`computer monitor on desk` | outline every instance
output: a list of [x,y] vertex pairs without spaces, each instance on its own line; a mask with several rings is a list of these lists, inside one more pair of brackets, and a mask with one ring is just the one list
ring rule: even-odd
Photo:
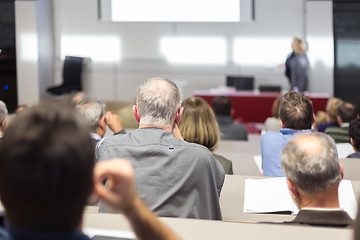
[[254,77],[250,76],[227,76],[226,79],[226,86],[229,87],[235,87],[237,91],[238,90],[242,90],[253,91],[254,89]]

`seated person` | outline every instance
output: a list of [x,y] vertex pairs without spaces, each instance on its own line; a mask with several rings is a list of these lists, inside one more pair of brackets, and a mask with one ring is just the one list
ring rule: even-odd
[[[181,120],[179,124],[179,129],[182,136],[184,140],[188,142],[197,143],[206,147],[212,152],[214,151],[218,144],[220,140],[220,131],[213,111],[206,101],[201,98],[197,97],[188,98],[183,101],[182,106],[184,110]],[[214,154],[217,160],[221,163],[225,170],[225,174],[233,174],[232,163],[231,161],[219,155]]]
[[320,125],[327,122],[327,116],[326,112],[319,110],[321,111],[317,111],[315,118],[314,129],[315,130],[317,131],[319,127],[319,125]]
[[337,158],[336,147],[334,142],[330,137],[325,134],[316,132],[302,132],[295,135],[283,149],[281,155],[281,163],[283,171],[287,179],[287,183],[290,191],[294,199],[300,210],[294,220],[288,223],[306,224],[320,226],[344,227],[353,224],[353,220],[346,212],[339,208],[339,201],[338,190],[339,184],[343,176],[343,169]]
[[339,127],[339,125],[337,119],[337,111],[338,107],[344,102],[341,99],[337,98],[333,97],[335,98],[331,98],[327,101],[326,110],[327,118],[327,122],[325,123],[319,124],[317,131],[321,132],[325,132],[326,128],[333,126],[338,127]]
[[333,126],[329,127],[325,130],[325,133],[329,135],[334,139],[336,143],[349,143],[349,124],[351,120],[358,118],[358,112],[357,107],[353,104],[349,102],[345,102],[339,106],[337,111],[338,117],[337,115],[337,120],[339,124],[340,127]]
[[[224,169],[211,152],[205,147],[198,144],[190,143],[183,140],[178,135],[178,124],[183,112],[180,92],[176,84],[169,80],[161,78],[152,78],[141,84],[136,92],[136,105],[132,106],[135,118],[139,123],[139,128],[128,133],[108,137],[98,143],[97,148],[97,160],[101,161],[113,158],[125,158],[131,161],[135,170],[136,189],[145,202],[158,216],[206,219],[212,219],[217,220],[222,219],[219,201],[220,194],[225,176]],[[111,212],[100,202],[100,212]]]
[[217,96],[213,101],[212,105],[216,118],[217,122],[218,122],[221,134],[221,140],[248,140],[248,133],[247,129],[244,125],[239,123],[233,122],[232,117],[234,110],[232,106],[231,102],[229,98],[225,96]]
[[283,177],[284,175],[281,169],[280,151],[281,151],[294,134],[300,131],[314,131],[311,129],[314,120],[313,107],[312,102],[307,97],[300,93],[291,90],[281,98],[279,112],[282,127],[279,132],[268,131],[261,137],[261,145],[262,165],[264,176],[275,177]]
[[265,121],[264,126],[265,124],[264,129],[266,131],[271,131],[278,132],[281,128],[281,123],[279,117],[279,109],[280,101],[281,97],[277,97],[274,101],[272,105],[271,114],[272,112],[272,117],[268,117]]
[[349,127],[349,134],[350,142],[355,152],[346,157],[349,158],[360,158],[360,119],[355,119],[351,121]]
[[[13,240],[54,240],[58,239],[77,240],[90,240],[80,229],[85,205],[90,195],[93,191],[104,201],[124,214],[128,219],[138,237],[142,239],[179,239],[176,235],[160,221],[156,217],[145,205],[135,191],[134,186],[134,175],[131,165],[128,161],[117,159],[97,164],[94,173],[95,154],[91,139],[80,118],[72,107],[58,104],[37,106],[24,110],[17,114],[6,130],[0,148],[0,197],[6,212],[6,220],[5,229],[1,229],[0,239]],[[110,179],[113,184],[107,190],[102,183],[103,178]]]
[[82,117],[86,125],[87,126],[92,137],[95,142],[95,144],[103,138],[107,130],[107,126],[116,134],[125,133],[122,126],[121,118],[117,115],[113,114],[110,112],[105,113],[105,104],[98,100],[86,98],[76,104],[75,107]]

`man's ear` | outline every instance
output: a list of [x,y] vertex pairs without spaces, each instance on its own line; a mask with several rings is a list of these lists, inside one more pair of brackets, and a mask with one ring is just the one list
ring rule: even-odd
[[339,164],[341,175],[342,180],[344,176],[344,169],[341,163],[339,161]]
[[99,126],[102,130],[106,129],[107,124],[106,121],[106,115],[105,115],[101,117],[99,121]]
[[176,115],[175,120],[175,124],[179,124],[180,120],[184,110],[184,107],[180,107],[177,112]]
[[132,110],[135,118],[138,123],[140,123],[140,118],[137,106],[135,105],[133,105]]
[[288,187],[292,194],[294,199],[297,203],[299,203],[300,195],[300,194],[297,188],[291,180],[287,179],[287,183]]
[[315,124],[316,116],[314,112],[313,114],[313,122],[311,123]]
[[279,120],[281,124],[281,128],[286,128],[286,126],[284,125],[282,120],[280,118]]
[[350,142],[356,152],[355,148],[354,143],[354,142],[353,138],[350,137]]
[[342,124],[343,123],[341,118],[339,117],[341,116],[337,116],[337,120],[339,125],[341,126]]
[[6,122],[6,118],[4,118],[2,122],[1,120],[0,131],[4,131]]

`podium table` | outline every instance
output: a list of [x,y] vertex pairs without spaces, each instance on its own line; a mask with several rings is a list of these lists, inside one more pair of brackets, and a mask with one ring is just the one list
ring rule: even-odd
[[[201,97],[208,102],[211,107],[213,99],[217,96],[227,96],[230,98],[235,112],[233,118],[238,120],[239,116],[245,122],[252,122],[263,123],[266,119],[266,118],[271,116],[271,110],[273,102],[278,96],[281,96],[281,93],[264,92],[248,91],[225,92],[206,91],[202,91],[198,90],[193,93],[194,96]],[[327,101],[329,97],[328,94],[320,93],[304,93],[313,102],[314,113],[320,110],[325,111]]]

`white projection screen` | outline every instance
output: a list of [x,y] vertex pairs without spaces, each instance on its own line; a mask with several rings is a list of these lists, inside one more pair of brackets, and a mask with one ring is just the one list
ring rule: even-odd
[[244,22],[254,21],[254,15],[253,10],[254,0],[150,0],[99,0],[99,18],[104,21],[123,22]]

